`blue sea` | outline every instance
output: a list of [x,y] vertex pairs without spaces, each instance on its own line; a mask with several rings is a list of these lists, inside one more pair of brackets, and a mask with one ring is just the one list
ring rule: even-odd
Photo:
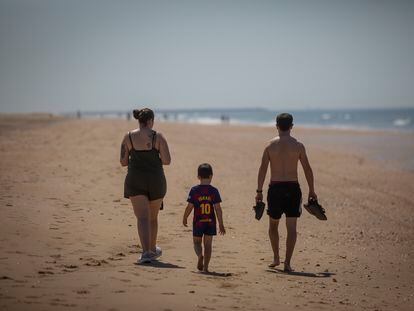
[[[327,128],[374,130],[381,130],[414,131],[414,108],[384,109],[348,109],[338,110],[320,109],[283,111],[257,108],[257,109],[194,109],[164,110],[160,109],[155,111],[157,119],[173,122],[181,122],[205,124],[218,124],[225,123],[239,125],[248,125],[271,126],[275,126],[275,116],[282,112],[288,112],[293,115],[295,126],[302,127]],[[82,112],[82,116],[99,117],[126,117],[127,112],[111,111],[105,112]]]
[[323,127],[349,129],[399,130],[406,131],[414,131],[414,108],[407,108],[405,109],[377,109],[355,110],[301,110],[283,111],[260,109],[228,109],[206,110],[163,110],[157,111],[158,118],[164,120],[195,123],[210,124],[218,124],[222,123],[254,125],[275,126],[275,116],[282,112],[288,112],[292,114],[294,118],[294,125],[302,127]]

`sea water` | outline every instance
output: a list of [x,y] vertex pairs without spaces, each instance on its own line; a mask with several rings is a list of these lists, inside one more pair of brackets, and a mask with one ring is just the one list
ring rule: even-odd
[[[272,126],[275,126],[275,118],[278,113],[287,112],[293,114],[295,126],[304,127],[351,129],[392,130],[414,132],[414,108],[372,109],[348,109],[337,110],[321,109],[299,110],[288,110],[266,109],[256,108],[258,109],[155,109],[155,113],[157,120],[175,122],[179,122],[203,124],[222,124]],[[81,115],[86,117],[115,118],[126,118],[128,111],[102,111],[98,112],[90,111],[82,111]]]
[[163,120],[205,124],[218,124],[222,123],[254,125],[271,126],[275,126],[275,118],[277,114],[284,112],[288,112],[292,114],[294,118],[294,125],[302,127],[322,127],[352,129],[364,129],[391,130],[414,131],[414,108],[405,108],[403,109],[389,109],[329,110],[325,109],[305,110],[290,110],[250,109],[238,109],[182,110],[162,110],[156,111],[159,119]]

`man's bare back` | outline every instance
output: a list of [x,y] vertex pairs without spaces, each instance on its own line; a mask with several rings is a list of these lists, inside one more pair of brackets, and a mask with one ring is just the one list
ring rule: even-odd
[[309,196],[316,197],[313,185],[313,173],[311,168],[309,162],[304,145],[291,136],[289,131],[285,133],[280,132],[278,136],[271,140],[269,144],[265,149],[263,153],[261,166],[259,170],[258,185],[258,189],[261,190],[263,185],[267,169],[270,163],[271,181],[298,181],[298,175],[297,170],[298,162],[300,161],[304,171],[309,187]]
[[303,145],[299,142],[293,137],[289,136],[284,136],[283,135],[272,139],[266,149],[270,163],[271,181],[298,181],[297,165],[303,151]]

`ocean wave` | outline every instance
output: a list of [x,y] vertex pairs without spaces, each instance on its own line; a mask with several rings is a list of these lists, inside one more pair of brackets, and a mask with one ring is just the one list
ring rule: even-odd
[[328,113],[324,113],[321,115],[321,119],[326,121],[331,119],[331,115]]
[[209,117],[190,117],[188,118],[180,121],[184,121],[189,123],[193,123],[207,125],[215,125],[223,123],[221,119],[217,118]]
[[397,127],[404,127],[410,124],[411,123],[411,119],[409,118],[404,119],[400,118],[398,118],[393,121],[393,125]]

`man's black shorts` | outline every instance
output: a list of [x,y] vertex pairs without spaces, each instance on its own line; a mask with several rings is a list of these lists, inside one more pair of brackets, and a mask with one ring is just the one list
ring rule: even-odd
[[286,217],[300,217],[301,213],[301,209],[302,195],[300,187],[298,182],[272,182],[269,186],[267,197],[268,207],[267,212],[270,217],[274,219],[280,219],[283,213],[285,213]]

